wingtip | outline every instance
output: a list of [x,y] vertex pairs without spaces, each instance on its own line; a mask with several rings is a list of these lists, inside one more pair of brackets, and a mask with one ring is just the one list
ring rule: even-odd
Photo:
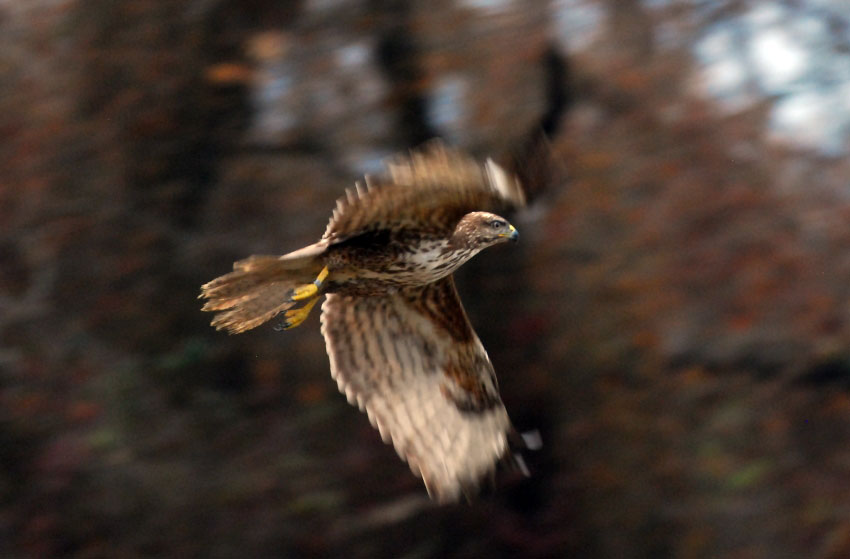
[[543,444],[541,435],[539,431],[535,429],[535,430],[520,433],[520,437],[521,437],[526,448],[530,450],[538,450],[542,448]]
[[541,433],[537,429],[529,430],[531,431],[520,432],[513,428],[508,433],[508,441],[512,447],[517,448],[535,451],[541,449],[543,445]]
[[491,185],[499,194],[502,198],[511,202],[520,207],[526,205],[526,198],[521,186],[517,178],[511,175],[500,165],[491,158],[487,158],[485,165],[486,174]]

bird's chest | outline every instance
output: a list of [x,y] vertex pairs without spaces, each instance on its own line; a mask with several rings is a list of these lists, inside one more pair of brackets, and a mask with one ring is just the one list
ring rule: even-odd
[[440,239],[432,241],[425,240],[418,244],[412,246],[410,250],[400,254],[398,258],[388,264],[383,272],[395,277],[398,281],[408,284],[420,284],[430,283],[447,276],[452,273],[470,257],[462,251],[452,250],[448,245],[448,241]]
[[336,272],[332,274],[335,285],[333,291],[378,293],[398,288],[428,284],[450,275],[473,255],[472,251],[465,249],[456,250],[450,247],[447,239],[422,237],[414,239],[395,239],[381,246],[361,247],[355,253],[340,255]]

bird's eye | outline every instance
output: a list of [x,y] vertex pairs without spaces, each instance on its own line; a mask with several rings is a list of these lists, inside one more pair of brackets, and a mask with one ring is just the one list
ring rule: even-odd
[[506,224],[502,221],[496,220],[492,220],[489,224],[493,229],[499,229],[501,228]]

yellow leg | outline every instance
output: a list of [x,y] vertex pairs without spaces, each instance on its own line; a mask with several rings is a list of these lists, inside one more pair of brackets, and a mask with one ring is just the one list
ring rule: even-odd
[[315,297],[302,307],[300,308],[288,310],[284,313],[285,321],[280,325],[282,329],[290,329],[299,326],[308,316],[312,308],[318,301],[321,297]]
[[321,288],[324,281],[327,277],[329,272],[327,266],[325,266],[314,281],[313,283],[299,286],[294,289],[290,300],[297,301],[307,300],[317,296]]

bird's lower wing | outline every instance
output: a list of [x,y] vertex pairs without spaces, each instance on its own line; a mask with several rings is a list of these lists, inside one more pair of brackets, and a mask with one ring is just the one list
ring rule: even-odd
[[461,494],[469,495],[509,450],[507,438],[511,425],[498,391],[492,366],[479,340],[470,327],[459,301],[451,277],[422,288],[382,297],[357,297],[329,294],[322,308],[322,329],[330,359],[332,374],[349,402],[366,412],[386,443],[392,442],[398,453],[423,480],[431,496],[441,502],[457,501]]

